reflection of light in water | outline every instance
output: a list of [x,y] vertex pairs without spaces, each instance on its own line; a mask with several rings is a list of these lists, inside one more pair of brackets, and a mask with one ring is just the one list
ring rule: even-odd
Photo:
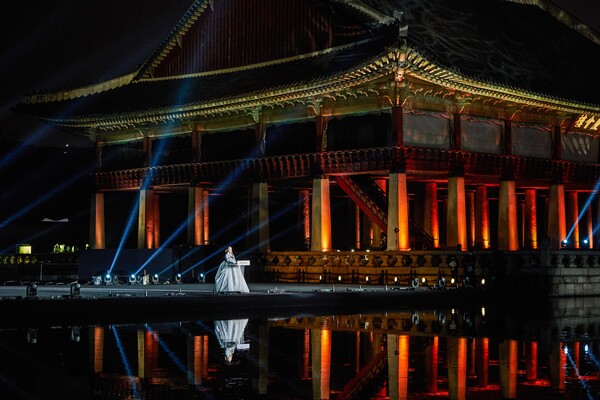
[[[157,336],[159,345],[161,346],[173,361],[180,371],[186,374],[189,372],[191,376],[191,371],[188,371],[187,367],[186,367],[170,348],[169,348],[165,342],[161,340],[159,335],[155,335]],[[152,328],[148,327],[149,333],[150,331],[153,335],[155,332]]]
[[589,346],[588,344],[585,344],[584,349],[586,356],[593,362],[596,367],[600,368],[600,362],[592,352],[590,351]]
[[569,350],[567,346],[564,347],[564,352],[570,365],[573,369],[578,379],[582,386],[585,390],[587,394],[588,399],[593,400],[594,400],[590,391],[590,389],[586,381],[582,378],[576,365],[569,352]]
[[119,351],[127,376],[132,378],[130,378],[132,389],[132,395],[136,399],[141,399],[141,395],[137,386],[137,381],[133,378],[133,374],[120,339],[115,327],[113,325],[112,330],[115,340],[115,341]]

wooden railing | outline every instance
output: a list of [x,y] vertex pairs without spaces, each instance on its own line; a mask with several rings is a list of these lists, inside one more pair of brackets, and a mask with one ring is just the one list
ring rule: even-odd
[[96,182],[98,190],[113,190],[138,189],[145,186],[182,185],[197,182],[216,182],[225,178],[235,180],[245,180],[253,178],[286,178],[309,177],[318,172],[331,175],[389,171],[395,165],[404,163],[407,172],[414,171],[435,171],[445,173],[457,166],[466,174],[488,176],[501,176],[503,171],[510,170],[516,179],[525,180],[540,180],[561,179],[572,184],[593,185],[600,177],[600,164],[584,164],[565,161],[471,152],[410,147],[381,147],[356,150],[345,150],[220,161],[170,165],[102,172],[96,173]]

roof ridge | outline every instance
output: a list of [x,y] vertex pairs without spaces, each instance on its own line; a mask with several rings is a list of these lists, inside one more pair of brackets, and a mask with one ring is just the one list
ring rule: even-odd
[[539,8],[570,28],[574,30],[597,44],[600,44],[600,33],[596,31],[582,21],[574,17],[569,13],[561,8],[550,0],[504,0],[504,1],[535,6]]
[[229,68],[218,70],[214,70],[182,75],[151,78],[143,78],[133,82],[143,82],[161,81],[182,79],[199,77],[217,75],[249,70],[256,69],[315,57],[344,50],[355,47],[382,39],[384,36],[380,35],[347,44],[328,48],[312,52],[289,57],[261,62],[259,63]]

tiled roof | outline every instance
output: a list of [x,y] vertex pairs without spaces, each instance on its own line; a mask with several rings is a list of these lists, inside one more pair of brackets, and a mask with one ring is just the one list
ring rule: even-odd
[[389,35],[382,35],[375,39],[308,56],[241,69],[166,79],[144,79],[100,93],[73,99],[44,103],[22,104],[18,106],[17,111],[38,116],[42,118],[97,117],[110,114],[124,114],[145,111],[175,108],[258,93],[279,88],[299,88],[314,81],[323,80],[353,69],[377,55],[385,52],[387,47],[395,43],[395,39]]
[[[537,96],[564,99],[598,108],[600,100],[597,69],[600,64],[600,44],[570,27],[536,5],[499,0],[362,0],[365,4],[383,15],[396,15],[402,11],[408,24],[408,45],[436,65],[468,79],[488,85],[513,88]],[[164,110],[262,93],[280,88],[300,88],[310,82],[323,81],[357,67],[383,53],[396,43],[397,30],[390,33],[390,29],[383,27],[382,31],[388,33],[370,41],[301,57],[226,71],[165,79],[143,79],[95,94],[68,100],[23,104],[17,107],[16,111],[46,119],[94,118]],[[353,1],[332,4],[351,8]],[[373,18],[363,12],[362,18]]]

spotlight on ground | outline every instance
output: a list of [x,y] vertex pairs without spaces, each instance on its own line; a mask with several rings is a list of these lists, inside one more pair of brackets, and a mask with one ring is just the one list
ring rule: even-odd
[[98,286],[102,284],[102,277],[100,276],[92,276],[93,285]]
[[79,326],[72,326],[70,329],[70,339],[74,342],[79,343],[81,339],[81,327]]
[[418,325],[420,321],[419,313],[418,311],[415,311],[411,312],[411,321],[413,325]]
[[394,278],[394,284],[397,285],[399,284],[399,280],[397,276],[395,277]]
[[182,279],[181,274],[178,273],[175,277],[175,280],[177,284],[181,284],[182,283]]
[[427,285],[427,279],[424,277],[422,277],[420,283],[421,286],[426,287]]
[[441,276],[438,280],[438,287],[443,288],[447,287],[446,286],[446,280],[445,276]]
[[410,284],[411,288],[415,289],[419,287],[419,280],[417,276],[416,276],[411,279]]
[[152,277],[152,283],[154,284],[158,284],[159,282],[159,278],[158,274],[154,274]]
[[112,276],[108,273],[104,275],[104,284],[109,285],[113,283],[112,280]]
[[80,296],[80,293],[81,285],[77,282],[70,285],[70,295],[74,297],[79,296]]
[[366,276],[365,280],[367,284],[370,284],[371,282],[370,277],[368,276]]
[[27,288],[26,291],[26,296],[29,298],[33,297],[37,297],[37,289],[38,287],[36,283],[30,283]]
[[198,278],[199,283],[206,283],[206,278],[204,274],[202,273],[201,273]]
[[128,280],[131,285],[135,284],[136,282],[136,278],[135,274],[132,274],[130,275]]
[[338,277],[338,282],[341,283],[342,281],[342,277],[340,274]]
[[561,243],[561,247],[562,247],[566,248],[568,244],[568,240],[566,239],[564,239]]

